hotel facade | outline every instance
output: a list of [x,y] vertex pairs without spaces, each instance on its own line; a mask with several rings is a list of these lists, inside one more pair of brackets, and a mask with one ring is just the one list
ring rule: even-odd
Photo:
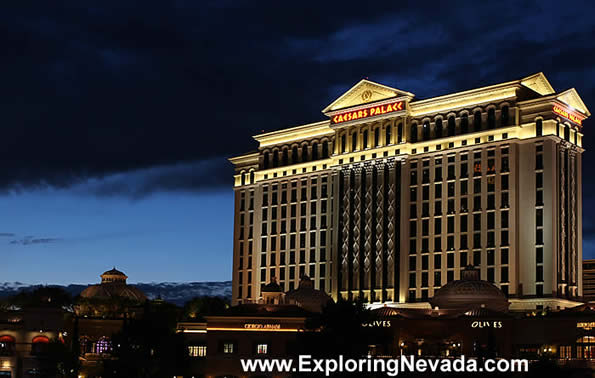
[[542,72],[522,79],[422,100],[416,99],[414,94],[363,79],[323,110],[324,121],[256,135],[259,150],[230,159],[235,168],[235,200],[233,278],[233,305],[262,302],[261,286],[276,281],[285,292],[295,289],[303,275],[312,278],[315,288],[326,292],[333,298],[361,299],[373,306],[388,304],[398,307],[429,307],[429,301],[440,287],[461,277],[461,273],[469,264],[479,268],[481,279],[494,283],[509,298],[511,311],[550,307],[554,309],[576,306],[582,298],[582,121],[591,115],[574,88],[556,93]]

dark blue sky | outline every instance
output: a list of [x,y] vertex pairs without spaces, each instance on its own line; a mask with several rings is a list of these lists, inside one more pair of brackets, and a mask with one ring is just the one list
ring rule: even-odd
[[[528,1],[492,2],[467,1],[366,3],[362,2],[300,2],[182,1],[164,2],[142,1],[61,1],[37,6],[5,7],[0,14],[0,124],[3,132],[0,159],[0,248],[3,258],[1,281],[40,283],[96,282],[100,273],[114,265],[128,273],[132,282],[228,280],[231,274],[232,214],[231,166],[225,158],[256,148],[252,134],[324,119],[320,110],[363,77],[411,92],[422,98],[513,80],[542,70],[558,91],[575,86],[589,108],[595,109],[595,30],[593,2]],[[590,148],[593,144],[592,119],[585,122],[584,189],[584,257],[595,257],[595,223],[588,217],[595,209],[595,180],[589,170],[595,160]]]

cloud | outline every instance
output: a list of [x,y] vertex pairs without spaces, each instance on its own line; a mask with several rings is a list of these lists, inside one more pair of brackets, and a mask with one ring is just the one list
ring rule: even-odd
[[18,245],[27,245],[46,244],[55,243],[63,241],[63,239],[59,238],[39,238],[31,236],[26,236],[24,237],[19,239],[15,239],[10,241],[9,244]]
[[233,171],[230,164],[225,158],[217,158],[208,160],[159,166],[110,175],[100,178],[90,179],[72,188],[77,193],[94,195],[99,197],[112,196],[125,196],[137,199],[142,198],[157,192],[194,192],[222,187],[231,188]]
[[15,235],[14,233],[2,232],[0,232],[0,237],[14,237]]
[[[210,190],[230,181],[231,172],[227,161],[214,171],[211,161],[255,149],[251,135],[323,119],[320,110],[364,76],[414,93],[423,98],[519,78],[543,70],[558,89],[576,86],[587,104],[595,103],[595,72],[589,63],[595,56],[595,42],[591,16],[595,4],[586,1],[568,8],[545,2],[404,2],[367,6],[359,2],[317,2],[314,12],[311,2],[244,2],[123,2],[89,1],[83,6],[73,2],[37,6],[13,5],[0,13],[0,41],[3,47],[0,76],[5,94],[0,104],[0,118],[6,143],[0,151],[0,191],[20,191],[46,187],[65,188],[85,187],[98,195],[143,196],[158,190]],[[585,132],[585,145],[593,142],[594,137]],[[595,183],[586,177],[585,189],[594,187]],[[585,121],[586,131],[592,121]]]

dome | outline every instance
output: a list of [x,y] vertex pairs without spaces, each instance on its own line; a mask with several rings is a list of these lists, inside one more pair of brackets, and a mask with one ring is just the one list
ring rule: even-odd
[[100,276],[102,280],[102,283],[121,282],[126,283],[126,279],[128,278],[124,273],[118,270],[114,268],[110,270],[105,272]]
[[441,309],[448,309],[485,308],[496,311],[508,311],[509,304],[507,298],[501,290],[490,282],[479,279],[479,270],[471,266],[467,266],[461,273],[461,279],[449,282],[436,291],[434,297],[429,301],[432,306]]
[[133,286],[127,285],[115,285],[98,284],[94,285],[91,285],[81,292],[81,297],[86,298],[106,299],[119,298],[130,299],[130,300],[142,302],[147,300],[146,295],[139,289]]
[[307,276],[303,276],[300,282],[298,289],[290,291],[285,295],[286,301],[289,303],[294,303],[309,311],[316,312],[320,312],[325,305],[333,299],[325,292],[314,288],[314,282]]
[[119,271],[114,268],[114,269],[105,272],[100,276],[102,280],[100,284],[92,285],[83,290],[80,295],[84,298],[103,299],[121,298],[141,302],[147,301],[146,295],[141,290],[136,287],[126,283],[127,277],[123,272]]

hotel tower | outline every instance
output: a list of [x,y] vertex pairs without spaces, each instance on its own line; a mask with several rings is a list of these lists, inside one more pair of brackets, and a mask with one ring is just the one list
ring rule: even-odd
[[335,298],[361,299],[373,306],[386,303],[406,307],[429,306],[428,300],[445,283],[460,279],[462,269],[471,264],[479,268],[481,279],[492,282],[508,296],[512,309],[561,308],[575,305],[582,297],[582,122],[591,114],[574,88],[556,93],[542,72],[522,79],[427,99],[416,99],[415,94],[364,79],[322,110],[325,120],[253,136],[258,143],[258,150],[230,159],[235,168],[235,199],[233,269],[233,304],[262,301],[261,289],[266,283],[277,282],[285,292],[297,288],[301,276],[308,275],[317,287]]

